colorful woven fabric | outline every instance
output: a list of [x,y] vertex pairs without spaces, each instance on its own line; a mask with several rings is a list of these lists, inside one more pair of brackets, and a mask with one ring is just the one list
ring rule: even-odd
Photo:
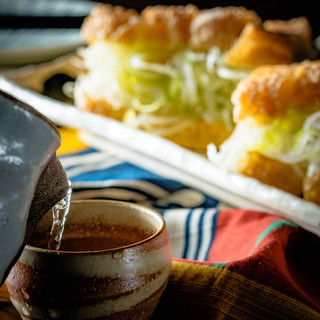
[[86,198],[114,199],[134,202],[153,207],[164,216],[169,233],[173,262],[169,284],[153,319],[320,319],[320,238],[284,218],[261,212],[226,207],[226,204],[180,182],[154,173],[132,163],[114,154],[80,146],[82,151],[64,155],[68,151],[63,144],[60,159],[68,174],[73,186],[73,199]]
[[253,319],[291,319],[304,320],[311,319],[320,319],[320,314],[305,304],[300,301],[262,284],[258,281],[254,281],[237,273],[224,268],[217,267],[213,265],[204,265],[193,262],[179,261],[173,261],[168,287],[164,293],[153,319]]
[[262,213],[242,210],[229,210],[221,213],[218,219],[216,237],[211,247],[208,259],[211,262],[226,262],[225,268],[265,285],[276,289],[283,293],[300,300],[319,311],[320,311],[320,277],[318,273],[320,266],[319,250],[320,246],[320,238],[300,228],[291,222],[275,216]]
[[[178,314],[184,314],[192,319],[191,315],[200,314],[200,318],[215,319],[320,319],[320,279],[318,272],[320,265],[319,251],[320,243],[319,237],[303,230],[291,222],[279,217],[255,211],[233,209],[221,211],[217,218],[215,238],[209,251],[208,262],[187,261],[183,259],[177,259],[172,268],[170,285],[164,297],[166,305],[171,305]],[[158,312],[163,312],[161,307]]]

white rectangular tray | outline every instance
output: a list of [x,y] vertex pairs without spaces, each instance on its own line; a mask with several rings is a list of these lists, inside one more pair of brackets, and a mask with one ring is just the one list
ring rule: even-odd
[[11,94],[20,100],[29,104],[58,125],[75,128],[81,131],[81,138],[90,146],[104,150],[111,150],[126,159],[150,170],[175,179],[200,190],[232,207],[258,210],[279,215],[292,221],[315,234],[320,235],[320,207],[276,188],[268,186],[250,178],[238,174],[225,172],[213,164],[205,157],[186,149],[163,138],[138,130],[129,127],[117,121],[91,113],[80,110],[71,105],[52,99],[24,87],[27,83],[32,89],[32,78],[35,81],[34,86],[40,85],[36,81],[44,75],[50,73],[55,67],[62,68],[63,59],[56,62],[23,68],[4,74],[0,77],[0,89]]

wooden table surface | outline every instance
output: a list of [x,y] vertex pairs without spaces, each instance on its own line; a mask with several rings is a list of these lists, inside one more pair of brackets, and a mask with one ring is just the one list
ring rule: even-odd
[[1,287],[0,288],[0,319],[3,320],[21,320],[21,318],[18,313],[15,309],[11,302],[10,303],[8,292],[6,287],[5,284]]
[[10,302],[0,302],[0,319],[3,320],[21,320],[21,318],[18,313]]

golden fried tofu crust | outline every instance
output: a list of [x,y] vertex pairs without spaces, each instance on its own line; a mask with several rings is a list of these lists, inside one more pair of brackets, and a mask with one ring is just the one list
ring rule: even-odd
[[137,11],[133,9],[127,9],[121,6],[113,6],[109,4],[100,4],[93,8],[89,16],[85,18],[80,31],[82,37],[88,44],[92,44],[96,41],[108,39],[117,41],[118,38],[132,25],[136,24],[139,15]]
[[264,29],[271,32],[274,32],[288,35],[292,44],[294,51],[294,61],[301,61],[305,59],[313,59],[316,53],[313,47],[312,40],[312,29],[310,23],[306,17],[300,17],[287,20],[266,20],[263,24]]
[[245,27],[241,34],[232,47],[225,53],[224,62],[229,66],[248,69],[252,69],[262,65],[271,64],[286,64],[294,62],[294,47],[288,35],[270,32],[263,29],[262,27],[249,23]]
[[205,121],[197,120],[199,121],[193,121],[192,125],[174,134],[166,136],[166,138],[184,147],[194,151],[200,153],[206,154],[208,144],[213,143],[218,147],[231,135],[232,130],[227,128],[223,122],[206,123]]
[[267,20],[263,22],[263,28],[268,31],[273,32],[286,34],[291,35],[295,35],[302,39],[307,47],[312,47],[312,29],[310,23],[306,17],[302,16],[303,17],[293,18],[289,20]]
[[156,41],[161,48],[165,43],[167,47],[178,47],[187,46],[189,38],[189,32],[190,24],[192,20],[198,12],[198,8],[194,5],[180,6],[148,6],[139,14],[134,9],[126,9],[120,6],[112,6],[108,4],[100,4],[92,10],[91,14],[85,19],[81,29],[81,34],[84,40],[89,44],[101,40],[108,40],[115,41],[126,44],[141,43],[153,45]]
[[262,21],[256,12],[242,7],[228,6],[230,7],[218,7],[211,9],[201,10],[193,21],[190,27],[190,48],[196,50],[206,51],[213,47],[218,47],[223,51],[228,50],[232,44],[242,31],[246,24],[250,22],[256,25],[261,25]]
[[126,112],[127,108],[121,106],[118,108],[116,108],[105,99],[98,99],[91,96],[89,94],[85,93],[82,99],[81,105],[78,105],[79,108],[86,111],[94,113],[121,121],[122,121],[125,112]]
[[180,6],[166,6],[158,5],[156,6],[148,6],[141,12],[142,22],[141,20],[142,26],[141,34],[147,31],[146,38],[147,41],[155,37],[163,40],[173,45],[177,45],[186,46],[188,43],[190,35],[189,29],[192,21],[198,12],[198,8],[194,5]]
[[241,161],[237,169],[238,172],[249,177],[256,179],[261,182],[270,185],[288,192],[297,196],[301,196],[302,188],[303,172],[298,165],[293,165],[284,163],[274,159],[272,159],[254,151],[248,151],[246,155]]
[[320,109],[320,60],[308,61],[286,65],[268,65],[259,67],[252,71],[249,76],[242,80],[240,82],[232,94],[231,99],[234,106],[233,114],[235,122],[243,121],[254,122],[258,124],[262,124],[271,123],[275,117],[279,117],[284,116],[289,108],[310,112],[314,112]]

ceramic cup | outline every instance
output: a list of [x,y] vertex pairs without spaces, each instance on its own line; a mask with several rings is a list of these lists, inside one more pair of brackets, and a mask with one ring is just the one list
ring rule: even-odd
[[69,320],[104,319],[150,319],[167,284],[171,265],[171,255],[168,237],[164,219],[155,211],[146,207],[126,202],[103,200],[71,201],[60,250],[56,251],[46,249],[52,222],[52,215],[50,211],[41,220],[30,242],[24,249],[21,256],[10,272],[6,281],[11,300],[23,319],[65,319]]

